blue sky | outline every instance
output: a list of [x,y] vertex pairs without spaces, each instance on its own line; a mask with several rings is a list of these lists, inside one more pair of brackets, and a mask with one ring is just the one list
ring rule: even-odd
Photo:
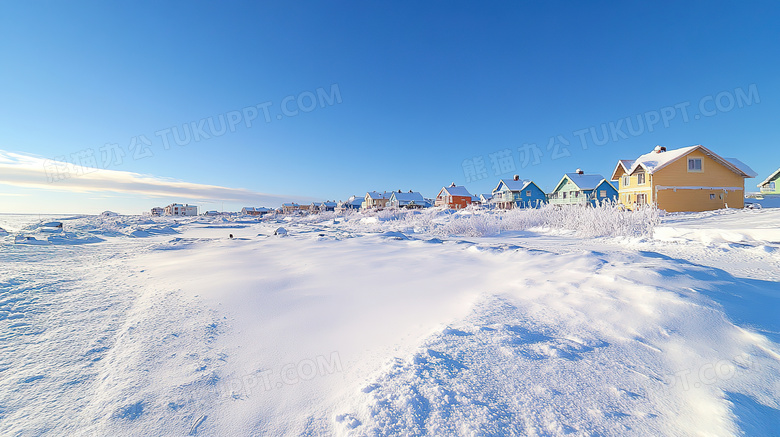
[[[746,183],[749,190],[780,165],[778,121],[780,117],[780,6],[770,1],[741,3],[539,2],[380,2],[276,2],[270,3],[144,2],[2,3],[0,11],[0,151],[31,158],[4,158],[9,164],[81,160],[111,171],[112,186],[73,171],[64,178],[41,172],[41,183],[0,175],[0,212],[98,212],[109,209],[131,214],[176,201],[199,204],[204,209],[238,209],[245,205],[277,206],[283,200],[342,199],[371,190],[415,189],[430,197],[450,181],[466,185],[472,193],[490,192],[500,178],[518,174],[550,190],[565,172],[580,169],[609,176],[618,159],[632,159],[659,144],[674,148],[700,143],[722,155],[741,159],[760,174]],[[162,185],[174,180],[189,184],[187,191],[135,189],[138,175],[149,175]],[[107,144],[114,144],[125,156],[109,158]],[[233,128],[216,135],[233,116]],[[536,151],[525,163],[520,150]],[[199,128],[202,136],[196,141],[192,131]],[[600,141],[604,125],[609,141]],[[631,134],[625,119],[635,121]],[[83,156],[91,149],[94,162]]]

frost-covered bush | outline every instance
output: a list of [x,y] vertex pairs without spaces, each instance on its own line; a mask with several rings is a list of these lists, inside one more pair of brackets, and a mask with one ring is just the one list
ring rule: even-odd
[[[461,236],[475,237],[499,235],[503,232],[514,231],[571,232],[582,237],[651,237],[654,228],[660,221],[658,209],[649,206],[630,211],[615,203],[607,202],[596,207],[574,206],[558,206],[546,205],[539,208],[517,209],[506,211],[475,208],[471,207],[457,211],[435,208],[420,210],[386,209],[377,211],[373,210],[355,212],[338,217],[346,231],[364,233],[399,232],[429,235],[438,237]],[[338,216],[331,213],[300,218],[299,220],[310,222],[315,220],[319,221],[332,220]]]
[[566,206],[557,206],[549,205],[536,209],[516,209],[504,212],[501,221],[503,231],[524,230],[535,228],[543,228],[559,231],[571,231],[582,237],[598,237],[617,236],[638,237],[651,236],[654,228],[659,222],[660,218],[658,210],[654,207],[650,206],[639,208],[635,210],[625,210],[621,205],[611,202],[605,202],[598,206],[592,207],[570,205]]

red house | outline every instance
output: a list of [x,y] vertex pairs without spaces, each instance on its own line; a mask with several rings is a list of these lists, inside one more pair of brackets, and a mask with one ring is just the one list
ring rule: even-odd
[[466,207],[472,203],[473,197],[464,186],[457,186],[453,183],[448,187],[443,187],[438,194],[435,201],[435,206],[443,206],[452,209],[460,209]]

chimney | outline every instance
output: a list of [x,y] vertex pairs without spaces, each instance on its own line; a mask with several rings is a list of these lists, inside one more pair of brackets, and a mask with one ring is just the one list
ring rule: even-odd
[[666,152],[667,151],[666,147],[658,145],[654,148],[654,150],[657,154],[658,153]]
[[519,181],[519,175],[514,175],[513,178],[514,181]]
[[456,187],[456,185],[453,181],[450,186],[451,187]]
[[584,171],[582,169],[578,168],[576,171],[577,174],[582,175],[584,174]]

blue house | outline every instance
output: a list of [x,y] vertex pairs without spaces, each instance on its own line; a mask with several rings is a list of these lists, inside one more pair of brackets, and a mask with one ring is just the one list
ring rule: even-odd
[[546,195],[535,183],[529,180],[524,181],[520,179],[516,174],[512,180],[501,180],[493,191],[491,202],[502,209],[538,207],[546,203]]
[[585,174],[581,169],[574,173],[566,173],[556,187],[547,197],[550,204],[559,205],[584,205],[595,206],[605,201],[617,201],[618,197],[618,190],[605,178],[601,175],[595,174]]

